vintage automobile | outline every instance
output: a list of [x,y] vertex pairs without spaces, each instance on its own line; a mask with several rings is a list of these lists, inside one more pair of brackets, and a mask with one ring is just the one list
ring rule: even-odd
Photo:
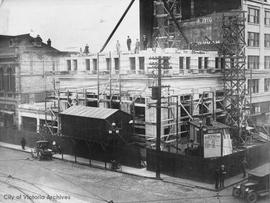
[[270,162],[252,170],[248,173],[248,180],[240,184],[241,185],[234,186],[232,193],[233,197],[238,197],[246,200],[250,203],[254,203],[257,202],[258,198],[261,197],[269,195],[270,189],[269,185],[270,181]]
[[49,142],[45,140],[39,140],[41,141],[37,141],[34,150],[31,151],[31,154],[33,158],[37,158],[39,160],[52,160],[52,158],[53,152],[52,154],[52,149],[49,148]]

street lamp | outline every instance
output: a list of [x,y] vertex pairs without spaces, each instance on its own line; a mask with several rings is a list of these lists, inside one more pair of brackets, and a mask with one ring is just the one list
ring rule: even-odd
[[113,159],[115,160],[113,160],[115,163],[116,159],[116,149],[117,141],[116,137],[118,137],[115,135],[119,135],[120,131],[120,130],[117,126],[115,122],[112,122],[111,125],[111,129],[108,130],[109,135],[113,136],[112,137],[112,141],[113,153]]
[[[207,130],[207,128],[204,124],[203,126],[203,121],[201,120],[199,120],[199,136],[201,149],[205,148],[204,147],[203,144],[204,146],[204,134]],[[201,152],[202,154],[203,156],[203,151]]]

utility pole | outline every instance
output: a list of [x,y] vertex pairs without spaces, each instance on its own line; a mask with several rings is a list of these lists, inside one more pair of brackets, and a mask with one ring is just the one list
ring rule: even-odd
[[157,88],[158,88],[157,97],[156,116],[156,153],[157,157],[156,174],[156,178],[159,179],[160,179],[160,149],[161,131],[161,84],[162,86],[161,81],[161,57],[159,57],[158,60],[158,73],[157,77],[158,81]]
[[161,89],[164,87],[169,87],[167,86],[162,86],[162,69],[169,69],[169,57],[164,57],[158,56],[160,57],[156,57],[150,58],[150,59],[159,61],[156,63],[149,63],[154,66],[151,68],[157,69],[157,76],[156,74],[157,80],[157,86],[152,87],[152,98],[153,100],[157,100],[156,103],[156,178],[159,179],[160,179],[160,175],[161,171],[160,166],[160,161],[161,141],[161,107],[162,109],[161,102],[162,104],[161,98],[162,100]]

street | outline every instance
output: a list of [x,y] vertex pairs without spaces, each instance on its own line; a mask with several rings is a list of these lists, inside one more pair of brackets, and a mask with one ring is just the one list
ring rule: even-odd
[[[119,203],[140,202],[207,202],[245,202],[233,198],[231,195],[231,188],[226,189],[218,194],[214,192],[201,189],[182,186],[163,182],[158,180],[148,179],[118,173],[89,167],[58,160],[48,161],[41,161],[33,160],[28,153],[21,152],[4,148],[0,148],[0,152],[1,156],[0,161],[0,202],[30,202],[34,203],[41,202],[70,202],[74,203],[78,202],[109,202],[112,200]],[[263,199],[259,202],[268,202],[267,199]]]

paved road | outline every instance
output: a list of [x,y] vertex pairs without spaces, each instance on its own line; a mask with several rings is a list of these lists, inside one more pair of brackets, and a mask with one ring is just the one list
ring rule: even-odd
[[[113,201],[118,203],[145,202],[170,202],[174,203],[179,202],[198,203],[203,202],[207,203],[222,202],[241,202],[231,197],[231,188],[221,192],[221,196],[218,200],[215,192],[200,189],[181,186],[173,184],[165,183],[161,181],[131,176],[104,170],[92,168],[58,160],[48,161],[42,161],[32,160],[29,154],[0,147],[0,202],[10,202],[41,203],[51,202],[55,203],[62,202],[76,203],[85,202],[96,203]],[[265,198],[262,202],[268,202]]]

